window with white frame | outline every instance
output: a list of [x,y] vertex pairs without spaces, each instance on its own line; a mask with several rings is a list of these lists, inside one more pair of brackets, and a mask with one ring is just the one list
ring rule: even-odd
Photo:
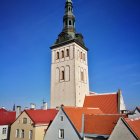
[[32,140],[33,136],[33,131],[31,129],[29,132],[29,139]]
[[22,128],[21,133],[21,138],[24,138],[24,130]]
[[16,129],[16,133],[15,137],[18,138],[19,138],[20,134],[19,136],[19,129]]
[[59,137],[60,139],[64,139],[64,129],[59,129]]
[[2,130],[2,134],[6,134],[7,130],[8,129],[4,128]]

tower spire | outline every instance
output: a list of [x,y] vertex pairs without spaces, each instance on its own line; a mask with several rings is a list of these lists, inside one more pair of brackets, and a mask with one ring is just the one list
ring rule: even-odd
[[63,17],[63,32],[70,34],[73,38],[75,34],[75,17],[73,13],[73,5],[71,0],[66,0],[65,7],[65,13]]
[[55,43],[51,48],[51,49],[57,46],[61,45],[61,43],[69,43],[67,42],[72,41],[76,42],[82,47],[86,50],[88,50],[85,46],[83,39],[83,37],[81,33],[76,33],[75,24],[75,17],[73,13],[73,4],[72,0],[66,0],[65,5],[65,12],[63,18],[63,28],[61,33],[59,34],[57,39]]

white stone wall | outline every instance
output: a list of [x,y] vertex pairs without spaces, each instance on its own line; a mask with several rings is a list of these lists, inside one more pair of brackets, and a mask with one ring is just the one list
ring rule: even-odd
[[137,140],[132,134],[122,121],[121,119],[120,119],[114,129],[108,140]]
[[[8,137],[8,133],[9,129],[8,131],[8,125],[1,125],[0,128],[0,140],[7,139]],[[6,128],[6,134],[2,134],[3,128]]]
[[129,115],[128,116],[128,117],[133,119],[134,118],[140,118],[140,112],[136,109],[134,113],[135,114]]
[[[64,136],[63,140],[80,140],[78,135],[68,119],[65,115],[61,109],[56,116],[52,123],[48,129],[45,135],[44,140],[58,140],[62,138],[59,138],[59,130],[62,129],[64,130]],[[63,120],[61,120],[61,117],[63,117]]]
[[[88,94],[89,90],[88,74],[87,55],[87,51],[75,43],[73,41],[73,43],[63,46],[57,48],[52,50],[52,55],[51,74],[51,107],[53,108],[62,104],[66,106],[82,106],[84,101],[85,95]],[[85,73],[84,74],[84,79],[85,80],[81,81],[81,72]],[[80,58],[81,51],[86,60]],[[66,78],[62,79],[62,71],[63,71],[65,72],[64,77]],[[69,50],[69,55],[67,58],[66,52],[68,48]],[[62,58],[62,51],[64,51],[64,58]],[[59,59],[57,59],[57,52],[59,52]]]

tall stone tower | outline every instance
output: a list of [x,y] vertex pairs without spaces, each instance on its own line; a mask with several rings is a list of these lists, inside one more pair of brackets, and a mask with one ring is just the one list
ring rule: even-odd
[[66,106],[74,106],[78,107],[83,106],[84,99],[85,97],[89,92],[88,68],[87,57],[87,53],[88,49],[86,48],[84,43],[82,34],[76,33],[75,26],[75,17],[73,13],[73,4],[71,0],[66,0],[65,7],[65,13],[63,19],[63,28],[62,32],[58,35],[58,38],[54,44],[51,48],[52,57],[51,70],[51,108],[53,108],[62,105],[62,104]]

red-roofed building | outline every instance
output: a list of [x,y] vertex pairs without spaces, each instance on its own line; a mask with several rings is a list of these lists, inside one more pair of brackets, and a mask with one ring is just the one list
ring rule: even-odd
[[103,113],[99,108],[95,108],[77,107],[61,107],[57,115],[52,123],[46,132],[44,140],[49,140],[62,139],[66,140],[70,138],[76,140],[86,139],[84,140],[93,139],[97,139],[101,137],[104,139],[106,139],[108,138],[120,117],[125,116],[123,115],[118,114],[116,115],[108,115],[110,114],[104,115]]
[[109,114],[115,114],[120,113],[126,110],[123,98],[120,90],[117,92],[112,93],[96,94],[98,93],[94,94],[96,93],[92,94],[91,92],[91,94],[86,96],[85,98],[83,107],[87,107],[100,108],[104,113]]
[[29,140],[43,140],[45,132],[49,125],[51,121],[52,122],[56,115],[58,111],[55,109],[49,109],[45,110],[41,109],[30,109],[28,110],[24,110],[21,114],[11,126],[10,140]]
[[120,118],[120,119],[114,129],[109,139],[110,140],[119,140],[117,139],[122,140],[140,140],[140,118],[131,119],[127,118]]
[[120,117],[126,117],[126,115],[114,114],[115,115],[109,114],[101,114],[97,115],[85,115],[84,118],[84,124],[83,129],[84,127],[83,131],[84,137],[92,138],[95,137],[96,139],[97,135],[99,137],[105,138],[108,138],[112,132]]
[[16,112],[14,111],[7,111],[6,109],[0,108],[0,140],[4,140],[7,139],[5,140],[9,139],[10,125],[15,121],[16,117]]

